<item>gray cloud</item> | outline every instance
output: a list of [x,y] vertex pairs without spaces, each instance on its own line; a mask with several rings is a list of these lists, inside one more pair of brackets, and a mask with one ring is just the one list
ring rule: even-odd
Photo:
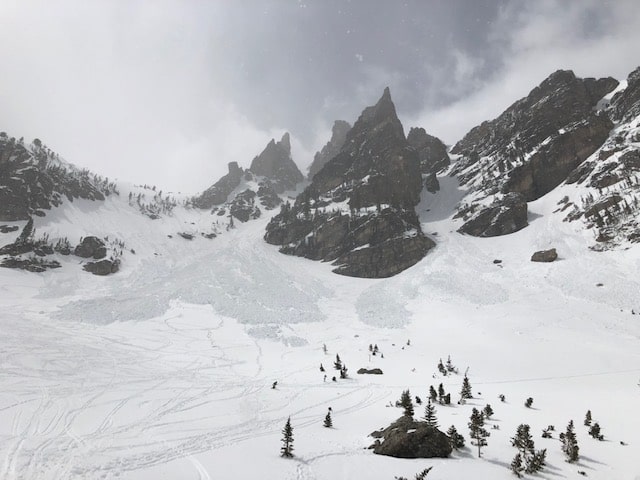
[[16,136],[38,137],[72,162],[112,177],[194,192],[208,186],[226,171],[226,163],[235,160],[246,167],[271,137],[279,137],[285,129],[292,133],[294,160],[305,168],[315,152],[329,137],[332,120],[340,118],[353,122],[364,106],[374,103],[388,84],[405,128],[418,125],[452,143],[478,122],[494,116],[557,68],[573,68],[578,75],[623,77],[636,66],[640,10],[634,1],[605,2],[592,0],[560,1],[407,1],[341,0],[212,2],[168,0],[114,2],[110,0],[4,1],[0,6],[3,27],[0,31],[0,108],[4,120],[0,128]]

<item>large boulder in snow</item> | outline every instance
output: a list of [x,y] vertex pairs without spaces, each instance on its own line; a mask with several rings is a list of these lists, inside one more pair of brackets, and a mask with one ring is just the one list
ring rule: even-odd
[[489,206],[482,209],[476,213],[459,228],[458,232],[480,237],[490,237],[503,235],[515,232],[522,229],[528,225],[527,216],[527,204],[523,196],[518,193],[510,193],[496,200]]
[[558,257],[556,249],[552,247],[552,249],[540,251],[535,252],[532,256],[531,259],[532,262],[551,262],[555,261]]
[[446,458],[451,454],[452,450],[449,437],[444,433],[436,428],[427,426],[426,422],[418,422],[407,416],[403,416],[397,420],[385,429],[369,434],[377,439],[371,447],[376,454],[385,455],[400,458]]
[[104,242],[100,239],[94,236],[88,236],[83,238],[80,244],[75,247],[74,254],[77,256],[84,258],[91,258],[98,259],[106,257],[106,248]]
[[104,276],[114,273],[116,273],[119,269],[120,262],[117,260],[111,260],[106,259],[96,262],[90,262],[84,265],[83,269],[95,275]]

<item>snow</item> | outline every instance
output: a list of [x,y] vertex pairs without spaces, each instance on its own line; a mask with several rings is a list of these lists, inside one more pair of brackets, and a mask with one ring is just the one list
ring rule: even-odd
[[[76,200],[35,219],[37,232],[68,236],[72,243],[87,234],[113,236],[126,242],[121,272],[104,279],[82,272],[78,257],[60,257],[63,267],[39,275],[0,268],[0,478],[5,479],[311,479],[390,479],[401,475],[409,477],[431,465],[430,479],[474,478],[513,479],[508,466],[516,452],[509,442],[520,423],[529,423],[537,448],[547,448],[547,466],[537,478],[574,478],[581,469],[592,479],[638,480],[640,444],[640,315],[640,278],[640,248],[596,253],[588,249],[593,235],[551,213],[571,186],[563,187],[530,204],[530,226],[506,237],[475,238],[455,233],[459,223],[449,216],[464,193],[453,179],[442,176],[438,194],[425,193],[418,209],[425,233],[435,232],[437,245],[419,264],[390,279],[369,280],[333,275],[330,264],[283,255],[261,239],[271,212],[209,240],[198,236],[189,242],[174,235],[181,230],[207,231],[219,217],[177,206],[172,216],[150,220],[128,206],[125,198],[110,197],[103,203]],[[405,460],[373,455],[369,434],[401,416],[401,410],[392,406],[405,388],[425,399],[430,385],[442,383],[455,405],[435,406],[442,430],[454,424],[470,446],[448,459]],[[489,403],[495,412],[487,427],[491,435],[480,459],[470,445],[467,424],[471,410]],[[577,465],[564,462],[557,437],[571,418],[576,425],[581,457]],[[294,459],[279,458],[281,431],[289,416],[294,429]],[[552,246],[558,249],[559,260],[548,265],[529,262],[532,252]],[[602,428],[604,443],[590,438],[582,423],[588,408]],[[466,368],[476,397],[463,405],[455,404]],[[349,370],[350,378],[332,382],[334,355],[339,354]],[[435,365],[449,355],[461,374],[441,378]],[[359,367],[382,368],[384,375],[356,375]],[[541,429],[555,424],[554,439],[540,439]],[[331,406],[334,428],[324,428],[321,422]],[[368,344],[377,344],[384,357],[370,355]],[[534,397],[533,408],[523,407],[526,397]]]

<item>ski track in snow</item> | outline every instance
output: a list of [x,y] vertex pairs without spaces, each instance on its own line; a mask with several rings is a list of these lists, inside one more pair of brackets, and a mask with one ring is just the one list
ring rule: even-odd
[[[453,180],[444,178],[440,195],[425,194],[419,209],[425,233],[437,232],[437,247],[418,265],[385,281],[356,279],[332,275],[330,265],[282,255],[261,240],[267,217],[244,225],[213,240],[159,241],[157,229],[170,228],[162,220],[138,228],[115,216],[108,228],[132,229],[139,254],[126,258],[122,272],[105,280],[81,273],[71,259],[65,268],[39,275],[0,270],[0,360],[0,478],[15,480],[48,479],[253,478],[257,477],[304,479],[410,476],[434,462],[433,479],[460,478],[480,468],[480,478],[512,478],[505,466],[513,455],[507,441],[519,422],[527,420],[537,428],[553,422],[560,430],[569,417],[578,423],[588,407],[599,414],[609,442],[599,443],[597,451],[582,432],[585,457],[579,468],[589,469],[589,478],[635,480],[639,472],[626,459],[640,443],[638,418],[624,418],[639,398],[640,354],[640,317],[629,314],[640,309],[639,252],[590,253],[574,226],[540,217],[519,233],[495,239],[476,239],[452,233],[457,227],[446,215],[462,194]],[[425,398],[428,385],[442,383],[455,397],[461,376],[439,377],[434,369],[438,359],[450,354],[463,372],[469,366],[474,389],[482,388],[484,395],[462,407],[439,408],[442,426],[454,423],[465,433],[469,407],[491,402],[504,429],[492,432],[485,463],[464,455],[448,461],[408,462],[371,455],[367,434],[399,416],[397,409],[389,407],[406,387]],[[290,463],[277,457],[280,431],[290,415],[296,432],[296,456]],[[557,244],[562,260],[550,265],[531,264],[528,259],[533,250]],[[540,478],[575,475],[550,444],[549,468]],[[349,367],[350,379],[331,382],[333,361],[337,352]],[[531,204],[532,212],[549,212],[558,200],[551,195]],[[382,367],[383,377],[356,375],[360,366]],[[334,429],[320,427],[328,406],[333,408]],[[526,395],[534,395],[536,408],[524,411],[520,406]],[[372,357],[366,346],[377,342],[386,358]],[[69,222],[82,222],[82,209],[67,211]],[[630,443],[627,452],[615,450],[618,438]],[[616,392],[617,406],[611,410],[609,390]],[[504,390],[509,400],[501,405],[495,397]],[[329,379],[317,370],[322,361]]]

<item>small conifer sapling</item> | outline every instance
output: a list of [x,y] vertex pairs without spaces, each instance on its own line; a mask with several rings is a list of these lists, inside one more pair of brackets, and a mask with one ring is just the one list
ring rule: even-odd
[[290,417],[289,417],[282,432],[283,436],[282,440],[281,455],[282,457],[289,458],[293,457],[293,427],[291,426]]

